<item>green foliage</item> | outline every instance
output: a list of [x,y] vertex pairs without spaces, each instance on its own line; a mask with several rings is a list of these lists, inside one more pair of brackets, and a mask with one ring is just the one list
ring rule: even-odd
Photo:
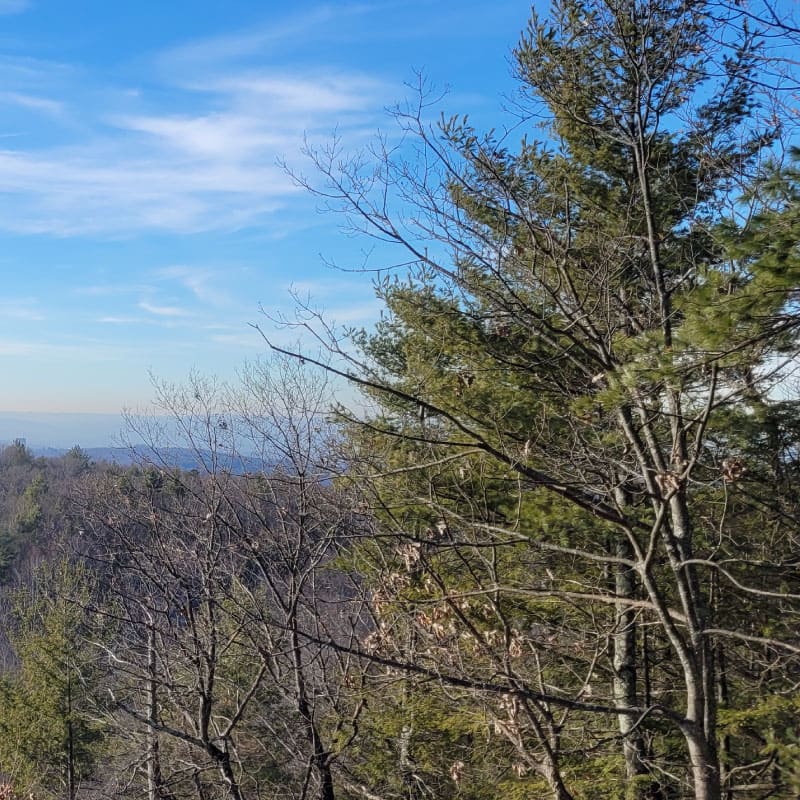
[[32,464],[34,460],[32,453],[28,450],[25,444],[22,440],[15,440],[12,444],[5,447],[0,453],[0,467],[4,468],[13,467],[28,466]]
[[47,487],[42,474],[37,474],[26,488],[19,499],[13,525],[18,536],[25,538],[34,535],[38,530],[43,518],[43,513],[41,503],[42,496],[46,493]]
[[5,528],[0,531],[0,584],[6,583],[10,576],[13,565],[18,554],[18,550],[16,537]]
[[4,678],[0,714],[0,770],[11,777],[19,791],[29,791],[40,797],[73,797],[78,785],[91,778],[103,747],[103,727],[97,721],[98,669],[81,638],[86,626],[83,606],[90,592],[86,570],[64,563],[40,569],[29,588],[16,592],[15,625],[11,638],[19,664],[18,671]]
[[67,474],[74,477],[85,473],[90,469],[90,459],[87,453],[78,445],[74,445],[63,457],[65,467]]
[[[765,374],[780,354],[797,352],[797,170],[763,165],[778,132],[759,123],[756,73],[765,54],[748,28],[727,50],[717,7],[700,2],[614,3],[562,0],[542,20],[535,15],[515,54],[521,84],[550,139],[509,148],[507,138],[479,134],[464,117],[445,120],[435,137],[411,113],[400,122],[420,135],[421,157],[440,164],[444,186],[432,186],[409,165],[384,164],[448,258],[427,255],[407,276],[378,284],[385,311],[373,334],[358,336],[370,398],[380,410],[367,420],[348,418],[354,476],[378,519],[380,538],[357,547],[353,558],[369,591],[375,626],[367,640],[373,656],[426,668],[425,674],[406,681],[401,698],[383,707],[393,748],[407,725],[420,745],[431,730],[441,745],[420,780],[445,775],[452,760],[438,713],[424,702],[439,689],[451,702],[451,724],[466,724],[480,709],[504,733],[494,752],[520,761],[522,774],[502,785],[505,794],[565,797],[624,797],[677,795],[692,785],[699,796],[716,797],[717,746],[743,785],[757,773],[761,745],[753,728],[729,728],[725,739],[715,725],[718,702],[751,708],[763,690],[788,691],[797,675],[791,628],[798,587],[792,547],[797,543],[797,398],[777,403]],[[356,170],[333,184],[349,209],[367,209]],[[631,723],[609,710],[628,703],[641,718],[624,751],[617,736]],[[481,688],[487,675],[512,698],[503,709]],[[688,762],[699,737],[709,762],[704,776]],[[381,238],[391,229],[381,203],[370,221]],[[393,237],[416,256],[424,247],[403,230]],[[371,756],[383,774],[392,749]],[[755,186],[736,178],[757,175]]]

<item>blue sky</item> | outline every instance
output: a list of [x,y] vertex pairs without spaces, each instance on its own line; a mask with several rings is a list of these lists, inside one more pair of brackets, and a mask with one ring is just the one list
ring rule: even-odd
[[280,159],[307,171],[300,152],[304,136],[323,143],[337,130],[348,148],[357,148],[390,123],[384,109],[408,96],[415,69],[423,69],[433,83],[451,88],[441,108],[447,112],[469,112],[476,122],[491,127],[513,85],[508,57],[530,11],[526,2],[427,1],[340,3],[180,0],[115,3],[80,0],[0,0],[0,56],[4,78],[0,91],[0,358],[3,375],[0,411],[116,413],[123,407],[146,406],[152,395],[148,373],[179,382],[192,368],[226,378],[264,349],[250,322],[270,325],[259,313],[260,304],[271,313],[290,312],[292,284],[339,323],[368,324],[378,313],[368,277],[325,268],[321,255],[345,265],[360,263],[366,243],[338,232],[339,218],[318,213],[314,199],[299,189],[278,165]]

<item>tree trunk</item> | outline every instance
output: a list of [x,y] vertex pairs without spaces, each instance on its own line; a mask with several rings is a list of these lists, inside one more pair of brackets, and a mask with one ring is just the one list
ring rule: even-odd
[[[632,708],[637,706],[636,633],[635,612],[627,601],[635,598],[635,574],[633,569],[623,564],[618,564],[615,573],[615,594],[621,600],[616,606],[615,632],[613,636],[613,693],[615,705],[619,708]],[[641,733],[631,731],[636,721],[630,714],[622,713],[618,715],[618,726],[623,739],[622,743],[625,765],[627,790],[625,795],[631,800],[645,796],[641,779],[647,772],[643,759],[644,745]],[[634,557],[629,542],[622,536],[618,536],[615,548],[616,557],[629,560]]]
[[233,800],[245,800],[242,794],[232,767],[229,754],[225,751],[213,747],[210,753],[217,763],[219,771],[225,784],[228,788],[230,796]]
[[75,800],[76,788],[75,763],[73,715],[72,686],[72,672],[71,667],[68,667],[66,700],[67,706],[66,735],[67,733],[67,792],[68,800]]
[[162,800],[165,796],[163,789],[163,780],[160,765],[159,738],[156,727],[158,723],[158,684],[156,670],[155,630],[151,627],[148,631],[147,657],[148,663],[147,700],[148,727],[146,732],[147,742],[147,786],[148,800]]
[[692,776],[694,787],[694,800],[721,800],[721,791],[719,767],[716,755],[716,746],[709,747],[707,742],[699,742],[695,737],[687,737]]

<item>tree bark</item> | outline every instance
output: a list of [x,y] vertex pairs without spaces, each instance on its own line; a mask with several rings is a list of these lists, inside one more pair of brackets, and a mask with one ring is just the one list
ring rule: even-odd
[[[620,708],[637,708],[637,683],[636,622],[635,611],[629,602],[635,595],[635,574],[633,569],[623,564],[618,564],[615,573],[615,594],[621,600],[616,607],[615,632],[613,636],[613,693],[615,705]],[[622,741],[627,785],[626,795],[631,800],[645,796],[640,778],[648,772],[643,762],[644,752],[644,743],[640,732],[631,732],[636,720],[631,714],[622,713],[617,716]],[[628,560],[633,558],[632,548],[623,536],[619,536],[615,546],[615,557]]]

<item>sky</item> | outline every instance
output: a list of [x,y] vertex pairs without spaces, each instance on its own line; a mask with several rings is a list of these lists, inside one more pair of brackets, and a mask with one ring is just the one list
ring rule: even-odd
[[340,216],[321,212],[315,199],[299,188],[281,164],[314,176],[302,152],[304,141],[327,143],[335,133],[352,153],[394,124],[385,110],[409,97],[419,69],[435,87],[449,89],[439,108],[446,113],[468,113],[479,126],[491,127],[514,90],[509,55],[528,19],[529,3],[506,0],[413,0],[348,3],[182,0],[111,3],[103,0],[0,0],[0,278],[1,412],[70,412],[116,414],[123,408],[145,408],[153,396],[150,377],[179,382],[192,370],[232,380],[239,365],[265,351],[254,322],[279,339],[297,334],[275,328],[270,318],[293,312],[292,288],[339,324],[369,325],[379,312],[368,275],[329,268],[331,259],[346,267],[361,264],[369,242],[342,233]]

